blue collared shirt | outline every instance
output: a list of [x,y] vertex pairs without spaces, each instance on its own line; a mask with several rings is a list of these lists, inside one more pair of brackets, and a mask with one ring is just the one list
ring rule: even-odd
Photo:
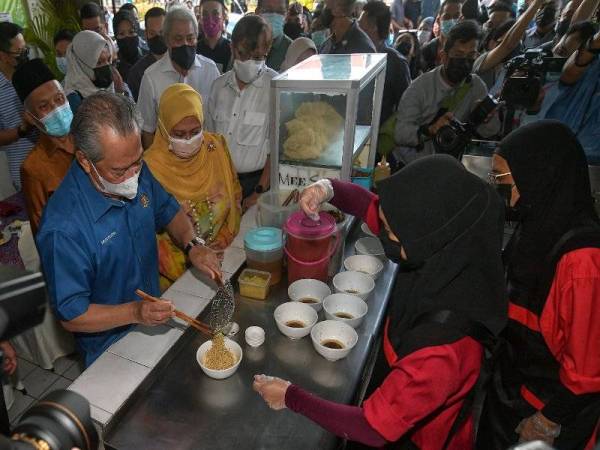
[[[36,239],[50,296],[51,305],[57,317],[62,321],[69,321],[85,313],[91,303],[107,305],[116,305],[138,300],[134,290],[141,289],[155,296],[160,295],[156,232],[168,225],[180,208],[178,203],[155,179],[144,163],[141,170],[137,195],[132,201],[120,201],[106,197],[96,189],[78,163],[74,161],[59,188],[51,197],[43,213],[39,232]],[[88,366],[109,346],[128,332],[131,325],[96,333],[75,333],[76,340]]]

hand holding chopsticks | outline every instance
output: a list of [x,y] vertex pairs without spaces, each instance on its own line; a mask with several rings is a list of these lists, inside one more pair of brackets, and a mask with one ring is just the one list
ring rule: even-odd
[[173,308],[172,303],[159,299],[148,294],[138,289],[136,290],[136,294],[141,297],[143,301],[150,303],[156,304],[160,303],[167,304],[171,304],[171,314],[173,314],[177,317],[186,322],[191,326],[196,329],[200,332],[209,336],[213,336],[213,332],[209,326],[197,320],[178,310]]

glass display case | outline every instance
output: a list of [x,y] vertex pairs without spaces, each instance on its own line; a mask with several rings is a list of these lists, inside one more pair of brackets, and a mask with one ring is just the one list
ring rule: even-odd
[[270,134],[271,138],[271,189],[284,191],[303,187],[322,177],[332,177],[350,181],[353,171],[359,170],[368,171],[374,165],[385,76],[386,54],[353,54],[349,55],[315,55],[272,79],[271,84],[271,107],[272,117]]

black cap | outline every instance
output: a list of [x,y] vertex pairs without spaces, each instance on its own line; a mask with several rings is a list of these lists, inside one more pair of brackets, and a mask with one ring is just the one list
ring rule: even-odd
[[36,59],[30,60],[19,66],[13,75],[12,82],[15,89],[21,101],[24,102],[30,93],[38,87],[47,82],[56,79],[55,75],[53,73],[43,61],[43,59]]

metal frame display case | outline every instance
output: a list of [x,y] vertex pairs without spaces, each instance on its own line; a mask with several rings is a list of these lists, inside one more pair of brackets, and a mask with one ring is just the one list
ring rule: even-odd
[[[368,171],[374,167],[385,76],[386,54],[353,54],[349,55],[315,55],[277,76],[271,80],[271,107],[272,119],[270,124],[271,160],[271,189],[285,191],[303,187],[324,176],[350,181],[354,165]],[[360,154],[368,145],[368,156]],[[359,154],[361,162],[357,162]]]

